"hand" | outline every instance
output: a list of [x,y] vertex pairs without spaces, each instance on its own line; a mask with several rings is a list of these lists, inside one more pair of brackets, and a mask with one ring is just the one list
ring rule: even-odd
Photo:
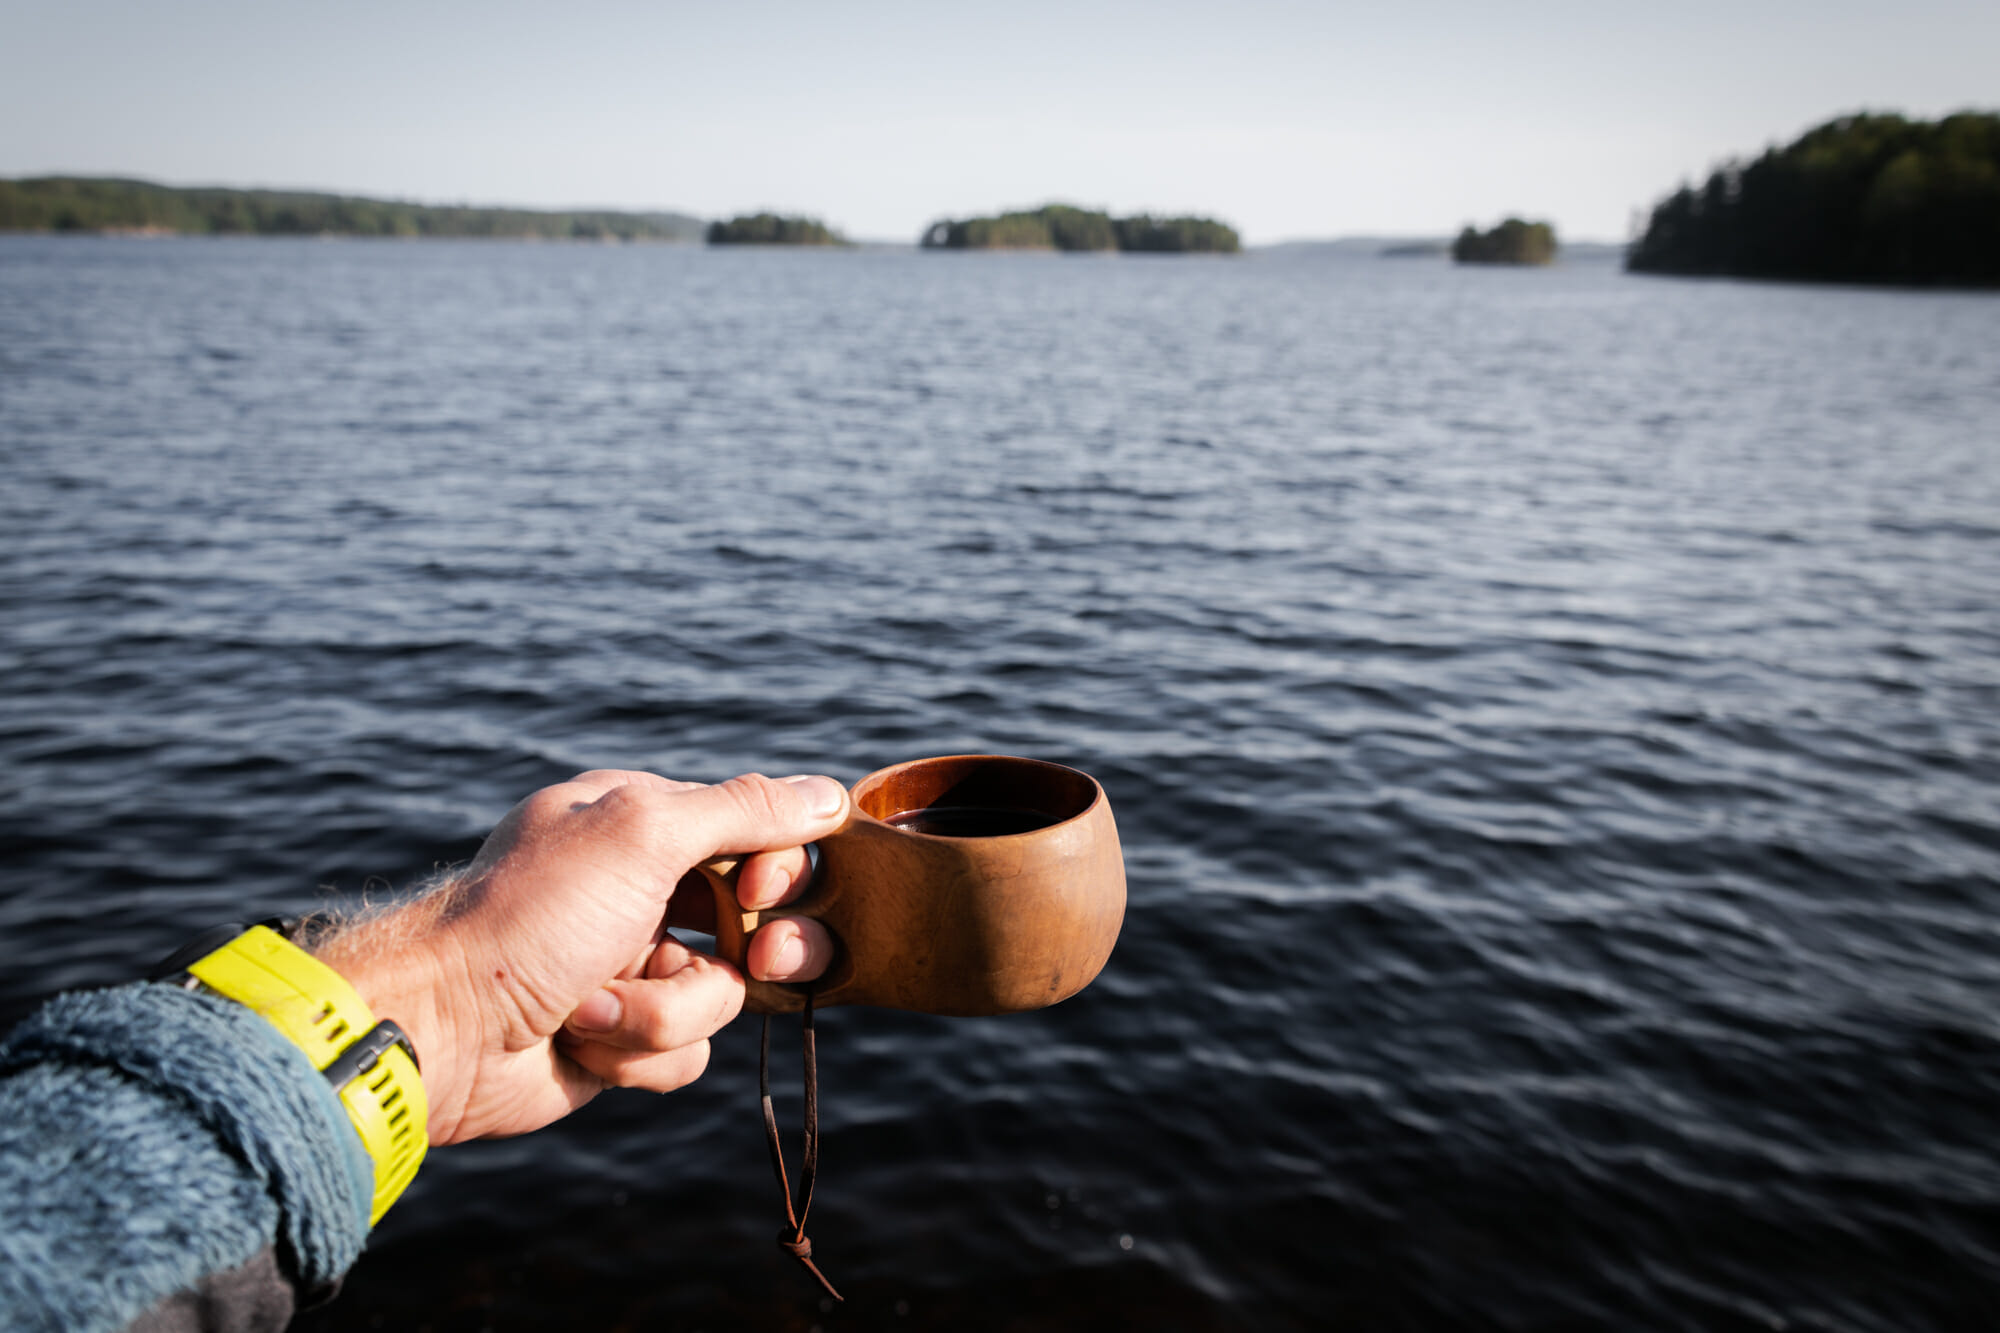
[[[561,1118],[610,1085],[668,1091],[692,1082],[707,1065],[708,1037],[740,1012],[745,984],[734,966],[679,944],[669,926],[713,932],[715,900],[694,866],[718,855],[743,855],[737,896],[744,909],[769,909],[802,894],[810,871],[803,845],[835,831],[847,816],[847,793],[829,777],[775,780],[752,774],[710,787],[635,772],[595,771],[530,795],[504,818],[465,870],[439,889],[402,907],[340,930],[315,951],[350,980],[377,1016],[393,1018],[410,1032],[422,1061],[432,1144],[524,1133]],[[754,934],[745,965],[761,981],[810,980],[827,967],[832,945],[817,922],[781,918]]]

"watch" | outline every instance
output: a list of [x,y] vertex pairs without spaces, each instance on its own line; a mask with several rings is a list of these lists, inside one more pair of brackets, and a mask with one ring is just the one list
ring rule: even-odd
[[222,996],[256,1011],[305,1054],[335,1090],[374,1165],[374,1189],[369,1222],[374,1226],[416,1175],[427,1148],[427,1101],[414,1044],[393,1020],[377,1020],[344,977],[286,938],[297,923],[275,918],[251,925],[236,923],[213,928],[168,958],[152,973],[152,979]]

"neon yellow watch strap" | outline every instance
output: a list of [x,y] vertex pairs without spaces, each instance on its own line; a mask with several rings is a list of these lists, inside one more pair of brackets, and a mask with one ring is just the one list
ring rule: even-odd
[[377,1023],[364,1002],[341,975],[267,927],[259,924],[186,967],[186,971],[211,990],[260,1013],[334,1081],[338,1095],[375,1166],[375,1184],[369,1224],[374,1225],[413,1179],[427,1149],[427,1101],[422,1079],[406,1037],[390,1022]]

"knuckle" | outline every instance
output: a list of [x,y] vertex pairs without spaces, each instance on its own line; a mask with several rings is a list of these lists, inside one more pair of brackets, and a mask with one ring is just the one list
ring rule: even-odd
[[629,1037],[649,1050],[661,1053],[687,1049],[702,1042],[729,1022],[741,1011],[745,989],[732,973],[705,955],[696,955],[670,979],[641,983],[643,999],[634,1003],[634,1021],[628,1025]]
[[644,1014],[633,1035],[642,1046],[651,1051],[658,1052],[674,1049],[675,1029],[673,1006],[670,1001],[663,1001],[656,998],[655,1002],[647,1005]]
[[643,843],[652,840],[660,824],[659,804],[655,794],[645,788],[629,784],[617,786],[606,792],[593,803],[594,816],[610,830],[615,830],[622,840],[633,843]]
[[720,785],[745,816],[756,825],[765,825],[789,822],[796,813],[797,795],[785,784],[756,772],[733,778]]
[[540,788],[521,801],[518,810],[528,824],[537,825],[551,822],[574,811],[580,799],[578,791],[568,783]]
[[668,984],[652,983],[653,991],[642,1038],[650,1049],[657,1052],[670,1051],[685,1043],[689,1036],[686,1008],[675,994],[675,988]]

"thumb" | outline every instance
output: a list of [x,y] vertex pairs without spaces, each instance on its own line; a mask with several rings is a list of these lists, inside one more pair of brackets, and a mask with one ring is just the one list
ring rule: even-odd
[[850,806],[846,789],[831,777],[806,775],[775,780],[753,772],[713,786],[691,788],[668,796],[665,802],[671,810],[671,835],[681,859],[691,865],[722,855],[740,855],[799,846],[830,834],[844,823]]

